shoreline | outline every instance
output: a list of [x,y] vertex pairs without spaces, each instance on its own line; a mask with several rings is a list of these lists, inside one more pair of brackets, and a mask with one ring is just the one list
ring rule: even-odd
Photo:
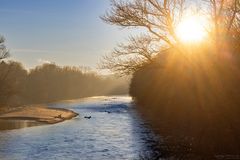
[[8,112],[0,114],[0,119],[3,120],[31,120],[47,124],[53,124],[65,121],[65,120],[69,120],[79,115],[79,114],[67,109],[59,108],[51,108],[47,106],[41,105],[31,105],[29,106],[17,107]]

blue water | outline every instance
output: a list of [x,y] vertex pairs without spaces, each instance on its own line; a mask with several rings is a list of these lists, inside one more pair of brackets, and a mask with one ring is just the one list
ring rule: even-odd
[[[157,136],[149,129],[147,124],[142,120],[135,110],[130,97],[94,97],[82,99],[62,102],[50,104],[51,107],[66,108],[75,111],[81,115],[71,120],[52,125],[45,125],[19,129],[0,131],[0,159],[3,160],[33,160],[50,159],[65,160],[110,160],[114,159],[118,160],[125,159],[157,159],[161,154],[159,147],[161,138]],[[91,119],[85,119],[84,116],[91,116]]]

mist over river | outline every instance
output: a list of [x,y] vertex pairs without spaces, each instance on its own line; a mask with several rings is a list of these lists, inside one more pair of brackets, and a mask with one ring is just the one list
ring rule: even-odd
[[[160,140],[149,128],[147,124],[143,121],[135,110],[130,97],[124,96],[117,96],[115,97],[94,97],[55,103],[48,105],[51,107],[64,108],[72,110],[80,114],[79,116],[71,120],[52,125],[39,125],[32,127],[26,127],[28,122],[24,122],[23,128],[18,124],[18,129],[4,130],[0,131],[0,160],[10,160],[29,159],[33,160],[50,159],[67,160],[65,159],[97,160],[102,159],[106,160],[119,159],[156,159],[162,154],[159,152]],[[90,119],[83,118],[86,116],[91,116]]]

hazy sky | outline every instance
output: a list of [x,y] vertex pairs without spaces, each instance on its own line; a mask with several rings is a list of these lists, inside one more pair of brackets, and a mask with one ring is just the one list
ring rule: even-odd
[[62,65],[82,65],[94,67],[102,55],[110,52],[117,43],[125,40],[127,36],[124,31],[117,27],[108,25],[101,21],[99,16],[104,14],[106,10],[110,8],[110,4],[108,0],[0,0],[0,34],[6,38],[7,46],[10,50],[12,58],[22,62],[26,67],[30,68],[45,61],[50,61]]

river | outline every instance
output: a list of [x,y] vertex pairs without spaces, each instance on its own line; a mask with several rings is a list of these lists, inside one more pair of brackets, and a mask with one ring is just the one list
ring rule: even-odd
[[[126,159],[158,159],[161,155],[160,149],[161,143],[161,139],[150,130],[147,123],[142,120],[138,113],[137,113],[130,97],[124,96],[117,96],[113,97],[97,97],[85,98],[77,100],[65,101],[48,105],[52,107],[71,109],[79,114],[79,116],[71,120],[52,125],[39,125],[32,127],[27,127],[32,122],[22,122],[22,125],[18,124],[16,128],[22,128],[18,129],[4,130],[0,131],[0,159],[3,160],[39,160],[46,159],[50,160],[54,159],[61,160],[111,160],[115,159],[119,160]],[[91,116],[90,119],[83,118],[86,116]]]

